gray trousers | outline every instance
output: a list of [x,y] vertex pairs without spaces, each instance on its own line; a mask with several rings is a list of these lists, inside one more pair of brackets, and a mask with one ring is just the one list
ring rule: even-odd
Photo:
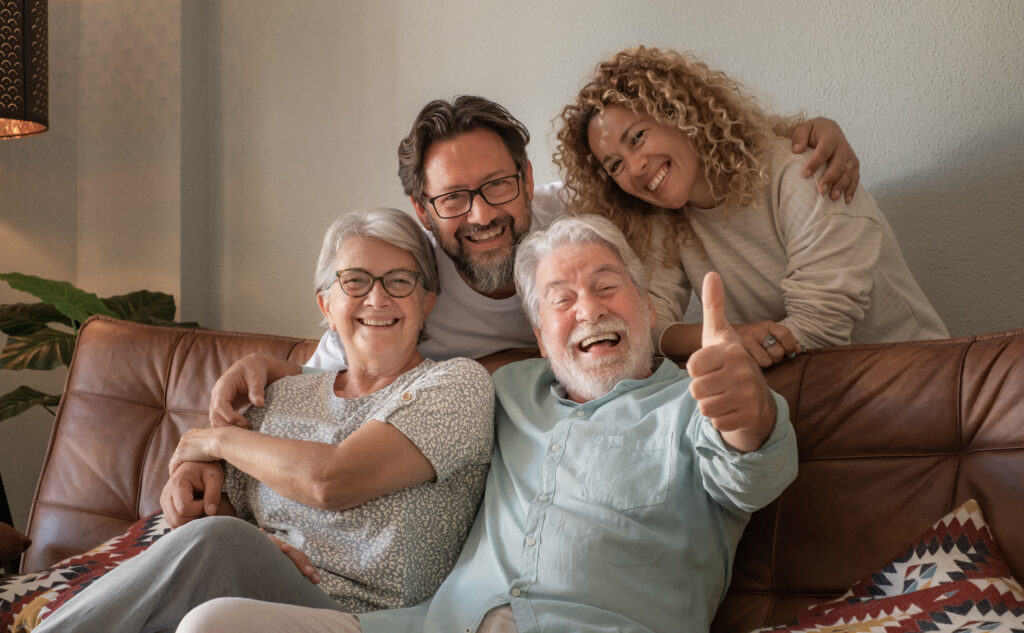
[[162,537],[146,551],[109,572],[47,617],[35,631],[39,633],[120,633],[173,631],[189,610],[214,598],[237,597],[327,609],[339,610],[341,606],[302,574],[290,559],[257,528],[242,520],[231,517],[208,517],[192,521]]

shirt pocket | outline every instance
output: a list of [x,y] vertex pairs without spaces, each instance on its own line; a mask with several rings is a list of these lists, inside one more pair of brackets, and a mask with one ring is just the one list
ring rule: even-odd
[[590,439],[595,449],[590,456],[590,464],[580,472],[580,494],[586,500],[620,510],[628,510],[658,505],[666,500],[673,466],[674,436],[638,439],[617,435],[598,435]]

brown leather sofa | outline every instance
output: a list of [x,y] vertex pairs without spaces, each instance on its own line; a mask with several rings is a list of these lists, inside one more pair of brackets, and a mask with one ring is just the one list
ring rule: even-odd
[[[771,385],[788,400],[799,440],[800,475],[775,503],[754,515],[739,546],[732,585],[713,626],[715,632],[744,632],[762,625],[784,623],[805,606],[835,597],[898,553],[933,522],[970,497],[977,498],[1016,578],[1024,576],[1024,332],[1020,331],[943,341],[834,348],[802,355],[767,372]],[[22,571],[38,570],[118,534],[137,519],[159,509],[158,495],[167,477],[166,462],[180,434],[190,427],[205,425],[209,390],[216,378],[234,359],[258,350],[301,362],[313,352],[315,341],[260,335],[142,326],[99,317],[82,327],[27,529],[33,543],[24,556]]]

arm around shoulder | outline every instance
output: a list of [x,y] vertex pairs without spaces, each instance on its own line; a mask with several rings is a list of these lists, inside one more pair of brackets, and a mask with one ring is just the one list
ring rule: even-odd
[[850,203],[856,193],[859,181],[859,159],[837,123],[827,118],[818,117],[795,126],[792,132],[792,152],[800,154],[810,147],[815,148],[802,174],[803,178],[809,178],[821,165],[828,165],[818,182],[818,191],[822,195],[837,201],[842,195],[846,203]]
[[248,404],[264,406],[264,391],[267,385],[283,377],[301,373],[301,367],[290,361],[266,353],[254,353],[246,356],[232,364],[216,382],[212,390],[209,412],[212,427],[234,425],[248,428],[249,424],[238,411]]

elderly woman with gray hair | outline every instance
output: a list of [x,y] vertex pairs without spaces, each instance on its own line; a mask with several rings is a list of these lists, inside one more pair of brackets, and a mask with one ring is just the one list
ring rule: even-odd
[[316,299],[328,325],[343,340],[350,364],[346,371],[296,375],[275,382],[267,388],[264,405],[245,412],[252,429],[232,425],[192,430],[182,437],[170,464],[172,474],[160,500],[173,530],[141,555],[107,574],[44,621],[39,631],[159,631],[173,629],[190,609],[216,597],[238,597],[354,612],[418,604],[432,595],[455,563],[483,492],[493,441],[493,387],[488,373],[474,361],[458,358],[442,362],[422,359],[417,344],[439,288],[432,248],[413,218],[392,208],[341,216],[326,233],[316,273]]

